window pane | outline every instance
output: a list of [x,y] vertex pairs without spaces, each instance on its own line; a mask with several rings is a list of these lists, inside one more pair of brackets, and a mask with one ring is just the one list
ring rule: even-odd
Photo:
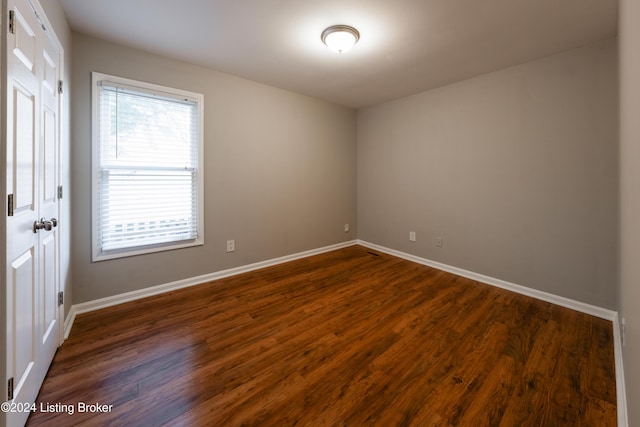
[[103,166],[130,165],[154,167],[176,167],[193,168],[197,166],[197,146],[193,143],[197,134],[197,106],[191,102],[174,101],[153,97],[144,93],[134,94],[130,92],[123,92],[117,88],[102,86],[100,107],[101,111],[101,125],[103,142],[101,156]]
[[102,169],[102,182],[99,197],[102,207],[99,226],[101,230],[103,251],[176,241],[193,239],[197,237],[196,173],[191,171],[162,171],[116,170]]
[[165,88],[160,92],[149,88],[132,86],[130,80],[123,84],[109,75],[110,81],[96,79],[97,91],[97,140],[93,147],[99,154],[94,175],[97,182],[94,198],[96,205],[96,242],[99,254],[171,243],[187,242],[198,238],[201,208],[198,200],[199,170],[199,106],[197,102]]

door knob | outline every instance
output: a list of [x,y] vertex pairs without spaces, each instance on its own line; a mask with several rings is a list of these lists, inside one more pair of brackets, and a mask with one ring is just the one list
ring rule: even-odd
[[45,228],[46,227],[44,221],[43,221],[44,219],[39,220],[41,221],[34,221],[33,228],[33,232],[36,233],[40,230]]
[[41,218],[40,221],[35,221],[33,225],[33,232],[36,233],[40,230],[44,228],[47,232],[48,231],[52,230],[52,228],[57,226],[57,220],[53,217],[51,221],[44,219],[46,218]]

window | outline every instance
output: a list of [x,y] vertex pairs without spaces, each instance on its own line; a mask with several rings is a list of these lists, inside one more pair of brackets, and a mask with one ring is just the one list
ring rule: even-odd
[[203,181],[202,177],[203,129],[203,95],[92,72],[93,98],[92,103],[93,195],[93,257],[94,261],[203,244]]

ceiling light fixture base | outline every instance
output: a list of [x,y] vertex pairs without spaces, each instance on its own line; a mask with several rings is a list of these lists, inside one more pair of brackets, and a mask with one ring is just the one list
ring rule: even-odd
[[353,27],[346,25],[335,25],[327,28],[321,33],[321,39],[324,44],[331,49],[339,53],[345,52],[355,45],[358,41],[360,37],[360,33]]

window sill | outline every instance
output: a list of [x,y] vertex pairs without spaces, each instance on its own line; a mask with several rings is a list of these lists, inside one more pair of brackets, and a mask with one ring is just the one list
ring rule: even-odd
[[175,243],[168,243],[142,247],[138,247],[102,252],[95,250],[92,258],[92,262],[97,262],[141,255],[167,251],[205,245],[203,237],[198,239]]

